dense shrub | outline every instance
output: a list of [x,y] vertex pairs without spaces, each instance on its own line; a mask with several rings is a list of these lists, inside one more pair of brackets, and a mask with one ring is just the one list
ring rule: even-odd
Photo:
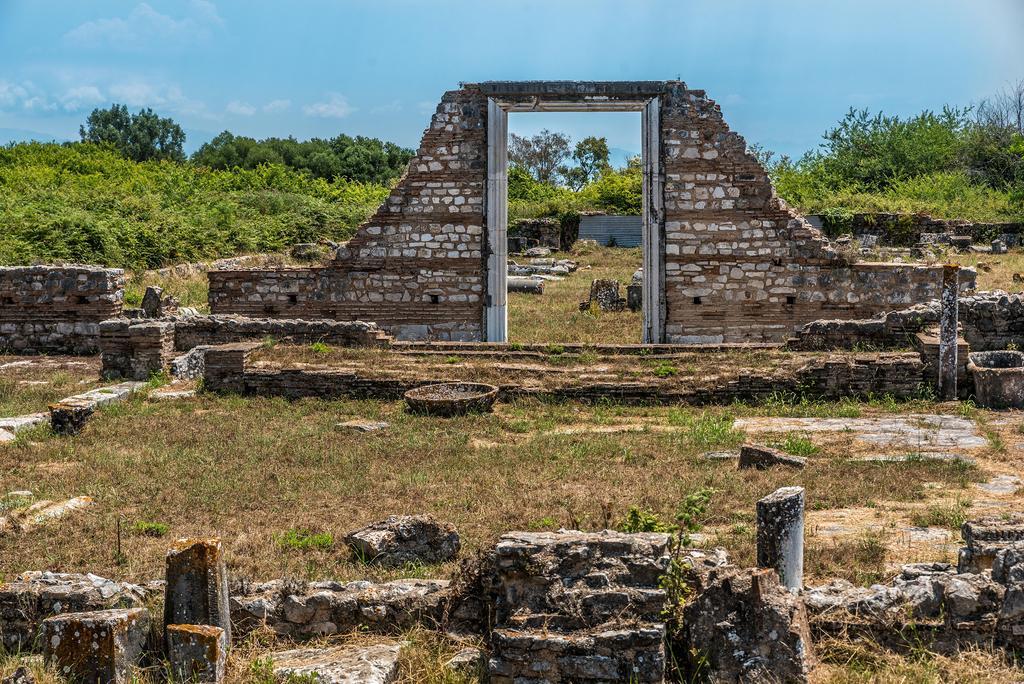
[[158,267],[169,263],[209,259],[241,253],[279,250],[291,244],[320,238],[345,239],[383,200],[389,191],[385,185],[318,179],[280,165],[265,165],[249,170],[220,171],[167,161],[138,163],[125,159],[113,149],[84,142],[66,145],[26,143],[0,149],[0,264],[63,260],[135,268]]

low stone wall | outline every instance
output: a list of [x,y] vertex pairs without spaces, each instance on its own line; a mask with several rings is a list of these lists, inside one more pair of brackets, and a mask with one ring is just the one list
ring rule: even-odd
[[[155,320],[119,318],[106,321],[99,325],[102,362],[102,374],[106,377],[124,377],[142,380],[157,372],[169,370],[178,354],[198,348],[237,342],[271,339],[302,344],[322,342],[335,346],[374,346],[387,345],[391,339],[372,323],[323,320],[256,319],[220,316],[193,316]],[[202,359],[196,359],[190,365],[202,367]]]
[[99,349],[100,322],[118,315],[122,309],[125,280],[123,270],[86,266],[60,266],[0,267],[0,351],[24,354],[54,353],[80,355],[95,354]]
[[384,273],[379,268],[345,272],[334,266],[303,269],[218,271],[209,273],[209,300],[211,313],[264,318],[332,319],[339,321],[371,321],[398,339],[423,339],[465,341],[480,339],[482,322],[482,276],[436,268]]
[[[912,346],[916,334],[940,323],[940,304],[936,299],[922,304],[865,319],[835,320],[824,319],[810,322],[802,328],[787,346],[796,350],[854,349],[864,348],[885,349]],[[963,330],[962,335],[972,351],[1002,350],[1012,345],[1024,349],[1024,299],[1021,295],[995,291],[963,296],[959,298],[959,320]]]
[[[643,383],[594,382],[549,389],[516,385],[501,386],[499,395],[502,400],[523,396],[534,396],[559,400],[595,401],[606,400],[634,403],[686,403],[695,405],[726,404],[736,401],[758,401],[781,391],[818,399],[891,395],[899,399],[919,396],[924,378],[924,366],[917,353],[880,353],[813,360],[787,378],[772,373],[744,375],[711,388],[668,390]],[[399,400],[408,389],[439,381],[432,377],[401,379],[368,377],[352,371],[324,369],[279,369],[250,367],[249,356],[260,346],[254,343],[237,343],[208,349],[205,356],[204,388],[210,391],[262,396],[281,396],[294,399],[307,397]]]
[[555,250],[562,249],[561,228],[560,222],[556,219],[550,218],[537,218],[533,219],[521,219],[512,223],[508,227],[507,235],[510,252],[522,251],[528,248],[537,247],[545,247]]

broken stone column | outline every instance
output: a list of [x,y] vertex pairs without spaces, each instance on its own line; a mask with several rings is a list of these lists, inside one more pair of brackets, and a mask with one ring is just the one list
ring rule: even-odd
[[626,307],[626,302],[620,295],[620,281],[609,279],[594,279],[591,284],[589,300],[580,303],[580,311],[586,311],[595,305],[602,311],[621,311]]
[[991,242],[991,253],[995,255],[1007,254],[1007,246],[1005,242],[1001,239],[996,239]]
[[61,614],[44,620],[41,626],[44,659],[48,666],[70,681],[109,684],[126,684],[133,680],[133,668],[141,657],[149,637],[150,619],[148,611],[142,608],[132,608]]
[[228,645],[228,636],[222,628],[206,625],[167,625],[165,636],[166,649],[169,662],[176,681],[206,684],[219,684],[223,679],[225,674]]
[[514,292],[532,294],[544,294],[544,281],[538,279],[527,277],[522,277],[508,276],[507,283],[508,292]]
[[160,318],[162,315],[162,297],[163,289],[157,286],[148,286],[142,299],[141,307],[146,318]]
[[230,644],[231,632],[227,571],[221,543],[217,538],[202,539],[179,539],[168,552],[166,559],[166,582],[164,620],[166,625],[209,625],[224,629],[226,643]]
[[80,433],[95,410],[95,403],[79,400],[75,398],[69,398],[49,406],[51,427],[54,434],[65,436],[73,436]]
[[939,398],[945,401],[955,401],[957,397],[957,345],[959,266],[954,264],[944,264],[943,269],[943,278],[941,294],[941,315],[940,319],[938,392]]
[[803,545],[805,496],[803,487],[783,487],[758,501],[756,529],[758,567],[775,569],[783,585],[789,589],[798,589],[802,587],[803,571]]

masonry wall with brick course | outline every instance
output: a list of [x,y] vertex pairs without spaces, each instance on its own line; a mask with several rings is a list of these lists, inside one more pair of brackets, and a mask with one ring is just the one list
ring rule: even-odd
[[59,266],[0,267],[0,352],[27,354],[53,353],[82,355],[95,354],[98,350],[100,321],[119,315],[122,309],[125,280],[123,270],[86,266]]
[[210,304],[212,313],[257,316],[373,321],[400,339],[479,340],[482,336],[485,272],[484,199],[486,179],[486,99],[478,90],[466,89],[446,92],[404,177],[377,211],[338,252],[336,259],[329,267],[280,271],[229,271],[210,273]]
[[[702,92],[673,81],[659,83],[659,146],[664,227],[665,343],[784,342],[806,322],[823,318],[866,316],[937,297],[941,276],[939,268],[888,264],[849,264],[834,251],[825,237],[776,196],[765,169],[747,152],[745,139],[729,129],[717,104]],[[318,317],[374,321],[399,339],[482,340],[486,285],[487,98],[476,84],[445,93],[408,171],[378,211],[338,253],[336,261],[327,267],[301,270],[216,272],[210,274],[210,302],[212,312],[275,317]],[[555,83],[552,100],[571,100],[586,88],[569,87],[561,93]]]

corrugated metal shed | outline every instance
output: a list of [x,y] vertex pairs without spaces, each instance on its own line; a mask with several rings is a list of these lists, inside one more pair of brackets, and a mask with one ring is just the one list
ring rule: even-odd
[[578,239],[594,239],[598,244],[603,245],[613,244],[619,247],[639,247],[642,243],[642,217],[631,215],[585,215],[581,217]]

